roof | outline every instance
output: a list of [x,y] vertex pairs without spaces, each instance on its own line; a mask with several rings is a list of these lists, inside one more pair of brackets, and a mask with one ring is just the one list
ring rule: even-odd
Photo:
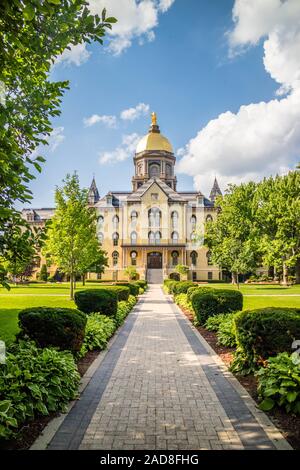
[[158,178],[151,178],[141,186],[127,198],[127,201],[139,201],[145,192],[155,183],[159,184],[158,185],[167,196],[169,200],[171,200],[177,202],[184,202],[186,199],[183,198],[180,194],[176,192],[160,179]]

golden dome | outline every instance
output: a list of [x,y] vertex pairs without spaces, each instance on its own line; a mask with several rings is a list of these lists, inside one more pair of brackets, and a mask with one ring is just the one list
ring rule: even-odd
[[136,149],[136,154],[144,151],[165,151],[173,153],[173,149],[171,144],[168,139],[161,134],[158,126],[156,123],[156,114],[152,112],[152,124],[150,128],[149,133],[143,137],[139,142]]

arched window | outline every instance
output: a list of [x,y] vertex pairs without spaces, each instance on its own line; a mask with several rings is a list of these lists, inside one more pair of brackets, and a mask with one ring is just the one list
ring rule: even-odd
[[198,255],[196,251],[192,251],[190,255],[191,259],[191,264],[194,266],[198,265],[197,264],[197,259]]
[[134,232],[131,232],[131,237],[130,235],[131,240],[131,244],[136,244],[137,242],[137,234],[134,230]]
[[170,164],[166,164],[166,168],[165,173],[166,171],[166,176],[172,176],[172,168]]
[[191,227],[192,225],[192,230],[195,230],[197,221],[197,219],[195,215],[192,215],[190,219]]
[[130,217],[132,226],[134,226],[135,228],[136,224],[138,215],[137,211],[133,210],[135,211],[132,211]]
[[112,254],[113,266],[116,266],[118,263],[119,253],[116,251],[115,250]]
[[149,170],[149,174],[150,178],[157,177],[161,176],[160,175],[160,165],[156,163],[152,163],[154,164],[151,164]]
[[155,237],[154,232],[150,231],[148,234],[148,238],[149,244],[154,244],[155,242]]
[[101,227],[103,226],[104,222],[104,218],[101,214],[98,218],[98,226]]
[[160,227],[161,221],[161,211],[157,208],[150,208],[148,212],[148,217],[149,227]]
[[192,232],[190,236],[190,241],[191,239],[192,244],[195,244],[197,240],[196,233],[194,232]]
[[102,245],[103,244],[104,236],[102,232],[99,232],[98,235],[98,239],[100,244]]
[[155,244],[159,244],[161,239],[161,234],[158,230],[155,234]]
[[212,216],[209,214],[206,216],[206,222],[212,222],[213,220]]
[[177,228],[178,226],[178,213],[177,211],[173,211],[171,214],[171,218],[172,228]]
[[171,235],[172,243],[178,243],[178,241],[179,237],[178,232],[174,231]]
[[119,225],[119,217],[116,215],[115,215],[112,220],[113,224],[113,228],[116,230],[118,229]]
[[119,236],[120,235],[116,232],[112,234],[114,235],[112,237],[113,241],[113,245],[115,246],[118,246]]
[[132,251],[130,254],[131,260],[131,265],[135,266],[137,263],[137,253],[136,251]]
[[210,265],[212,265],[213,264],[212,259],[212,255],[211,251],[207,251],[206,256],[207,260],[207,264]]
[[172,266],[177,266],[178,262],[179,255],[178,251],[174,251],[171,253],[172,261]]

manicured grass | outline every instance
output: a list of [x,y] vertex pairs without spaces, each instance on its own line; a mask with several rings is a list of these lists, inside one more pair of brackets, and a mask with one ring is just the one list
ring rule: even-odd
[[[69,283],[63,283],[61,284],[32,284],[25,287],[23,286],[12,287],[10,291],[0,288],[0,339],[8,343],[14,340],[15,335],[18,331],[18,313],[21,309],[33,306],[68,307],[75,308],[74,302],[69,300]],[[245,295],[244,300],[244,309],[250,309],[273,306],[278,307],[300,307],[300,285],[288,287],[260,285],[261,286],[241,285],[240,290]],[[84,287],[78,282],[77,290],[99,287],[103,284],[95,283],[89,283]],[[210,284],[211,287],[237,289],[230,284],[219,283],[221,284]]]

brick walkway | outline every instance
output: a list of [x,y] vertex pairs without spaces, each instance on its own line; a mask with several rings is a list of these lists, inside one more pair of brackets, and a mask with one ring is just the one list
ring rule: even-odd
[[174,450],[197,449],[265,449],[288,448],[287,443],[266,418],[262,426],[259,412],[242,397],[243,389],[239,389],[211,353],[205,342],[169,298],[165,296],[159,286],[152,284],[130,315],[78,401],[66,417],[49,444],[47,449],[170,449]]

